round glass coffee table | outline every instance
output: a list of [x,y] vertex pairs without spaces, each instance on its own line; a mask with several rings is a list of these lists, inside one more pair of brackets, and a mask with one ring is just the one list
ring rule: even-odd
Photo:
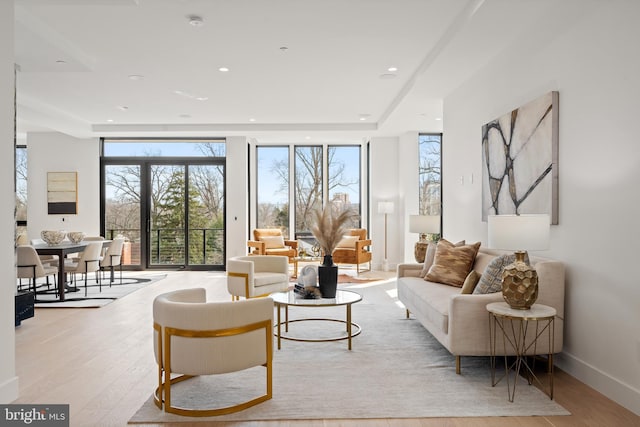
[[[288,291],[279,292],[268,295],[274,300],[277,311],[277,324],[275,324],[278,350],[281,348],[281,339],[296,341],[311,342],[324,342],[344,340],[348,340],[348,349],[352,350],[352,338],[360,334],[362,330],[358,324],[352,321],[351,314],[351,305],[362,300],[362,296],[356,292],[343,290],[336,290],[336,298],[305,299],[299,296],[292,290]],[[291,336],[287,334],[289,327],[289,323],[300,322],[306,321],[319,321],[345,323],[346,327],[346,334],[335,337],[327,338],[304,338]],[[288,310],[290,306],[311,308],[316,307],[346,306],[346,320],[327,318],[305,318],[290,320]],[[285,309],[285,320],[281,321],[281,307]],[[281,327],[284,326],[284,334]]]

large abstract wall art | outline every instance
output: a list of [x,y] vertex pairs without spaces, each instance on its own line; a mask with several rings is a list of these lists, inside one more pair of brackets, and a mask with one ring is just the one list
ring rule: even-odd
[[549,214],[552,224],[558,224],[558,114],[559,92],[553,91],[510,112],[482,126],[482,220],[486,221],[488,215],[501,214]]
[[47,177],[47,192],[48,214],[77,214],[77,172],[48,172]]

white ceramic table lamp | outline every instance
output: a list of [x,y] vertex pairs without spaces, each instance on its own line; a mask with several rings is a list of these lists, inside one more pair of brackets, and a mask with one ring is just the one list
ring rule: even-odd
[[428,245],[428,241],[426,238],[427,234],[440,234],[440,215],[410,215],[409,220],[409,231],[412,233],[419,233],[419,240],[415,245],[414,254],[416,261],[420,263],[424,262]]
[[550,220],[548,214],[523,214],[519,215],[488,215],[488,247],[496,249],[515,250],[515,262],[505,267],[502,276],[502,288],[503,298],[512,308],[523,309],[529,309],[536,300],[538,295],[538,279],[536,270],[524,261],[525,251],[530,250],[544,250],[549,247],[550,233]]

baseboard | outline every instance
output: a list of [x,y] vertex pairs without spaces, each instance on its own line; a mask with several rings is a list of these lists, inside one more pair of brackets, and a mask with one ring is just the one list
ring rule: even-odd
[[0,384],[0,404],[8,404],[14,401],[18,398],[19,394],[18,378],[19,377],[15,376]]
[[554,359],[555,364],[560,368],[582,382],[583,382],[622,406],[640,416],[640,391],[632,386],[612,377],[599,369],[570,354],[564,352],[557,355]]

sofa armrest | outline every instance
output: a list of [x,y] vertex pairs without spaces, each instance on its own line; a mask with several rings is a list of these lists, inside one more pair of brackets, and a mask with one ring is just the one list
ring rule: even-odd
[[489,314],[486,308],[486,305],[493,302],[503,302],[502,292],[496,292],[487,294],[460,294],[452,295],[449,302],[448,332],[449,349],[453,355],[473,355],[488,354],[489,344]]
[[411,263],[402,263],[397,265],[397,278],[404,277],[418,277],[423,268],[423,264]]

